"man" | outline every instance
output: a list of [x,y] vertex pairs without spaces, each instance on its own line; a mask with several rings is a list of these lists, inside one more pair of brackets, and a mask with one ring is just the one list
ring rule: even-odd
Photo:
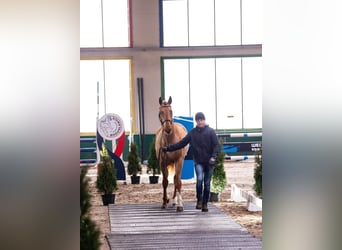
[[202,112],[198,112],[195,116],[196,123],[196,127],[190,130],[186,136],[181,140],[177,143],[162,148],[163,152],[174,151],[184,147],[188,144],[191,143],[193,154],[194,161],[195,165],[196,179],[196,192],[197,202],[196,209],[202,209],[202,212],[208,212],[208,208],[207,204],[209,199],[210,189],[210,183],[213,172],[216,159],[220,150],[220,145],[218,139],[214,130],[208,126],[205,122],[205,117]]

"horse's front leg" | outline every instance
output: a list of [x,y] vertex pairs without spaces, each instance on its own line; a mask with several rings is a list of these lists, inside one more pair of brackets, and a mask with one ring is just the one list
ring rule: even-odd
[[[168,178],[168,172],[167,168],[165,168],[162,171],[163,175],[163,179],[162,183],[163,187],[163,203],[161,208],[164,209],[165,209],[169,201],[169,199],[167,197]],[[166,169],[166,171],[164,170]]]
[[176,165],[176,173],[174,177],[174,186],[175,184],[173,199],[175,200],[176,208],[177,212],[181,212],[184,210],[183,205],[182,197],[181,196],[181,192],[182,184],[181,179],[182,165]]

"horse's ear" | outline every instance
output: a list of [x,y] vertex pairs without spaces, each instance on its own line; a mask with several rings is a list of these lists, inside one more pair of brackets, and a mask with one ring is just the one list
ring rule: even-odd
[[169,106],[172,102],[172,99],[170,95],[169,97],[168,102]]
[[159,104],[162,105],[162,99],[163,98],[159,97]]

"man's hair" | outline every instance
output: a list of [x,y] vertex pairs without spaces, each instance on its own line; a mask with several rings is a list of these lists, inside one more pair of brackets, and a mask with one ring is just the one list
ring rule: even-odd
[[205,120],[205,117],[203,113],[202,112],[198,112],[197,114],[196,112],[195,119],[196,121],[201,119],[204,120]]

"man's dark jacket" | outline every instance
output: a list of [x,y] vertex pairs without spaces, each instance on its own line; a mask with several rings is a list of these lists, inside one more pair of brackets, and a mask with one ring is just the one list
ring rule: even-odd
[[220,150],[220,145],[218,139],[214,130],[207,125],[202,128],[196,127],[190,130],[186,136],[181,140],[177,143],[168,146],[166,151],[174,151],[184,147],[189,143],[191,143],[193,154],[194,162],[200,164],[207,165],[211,157],[216,158]]

